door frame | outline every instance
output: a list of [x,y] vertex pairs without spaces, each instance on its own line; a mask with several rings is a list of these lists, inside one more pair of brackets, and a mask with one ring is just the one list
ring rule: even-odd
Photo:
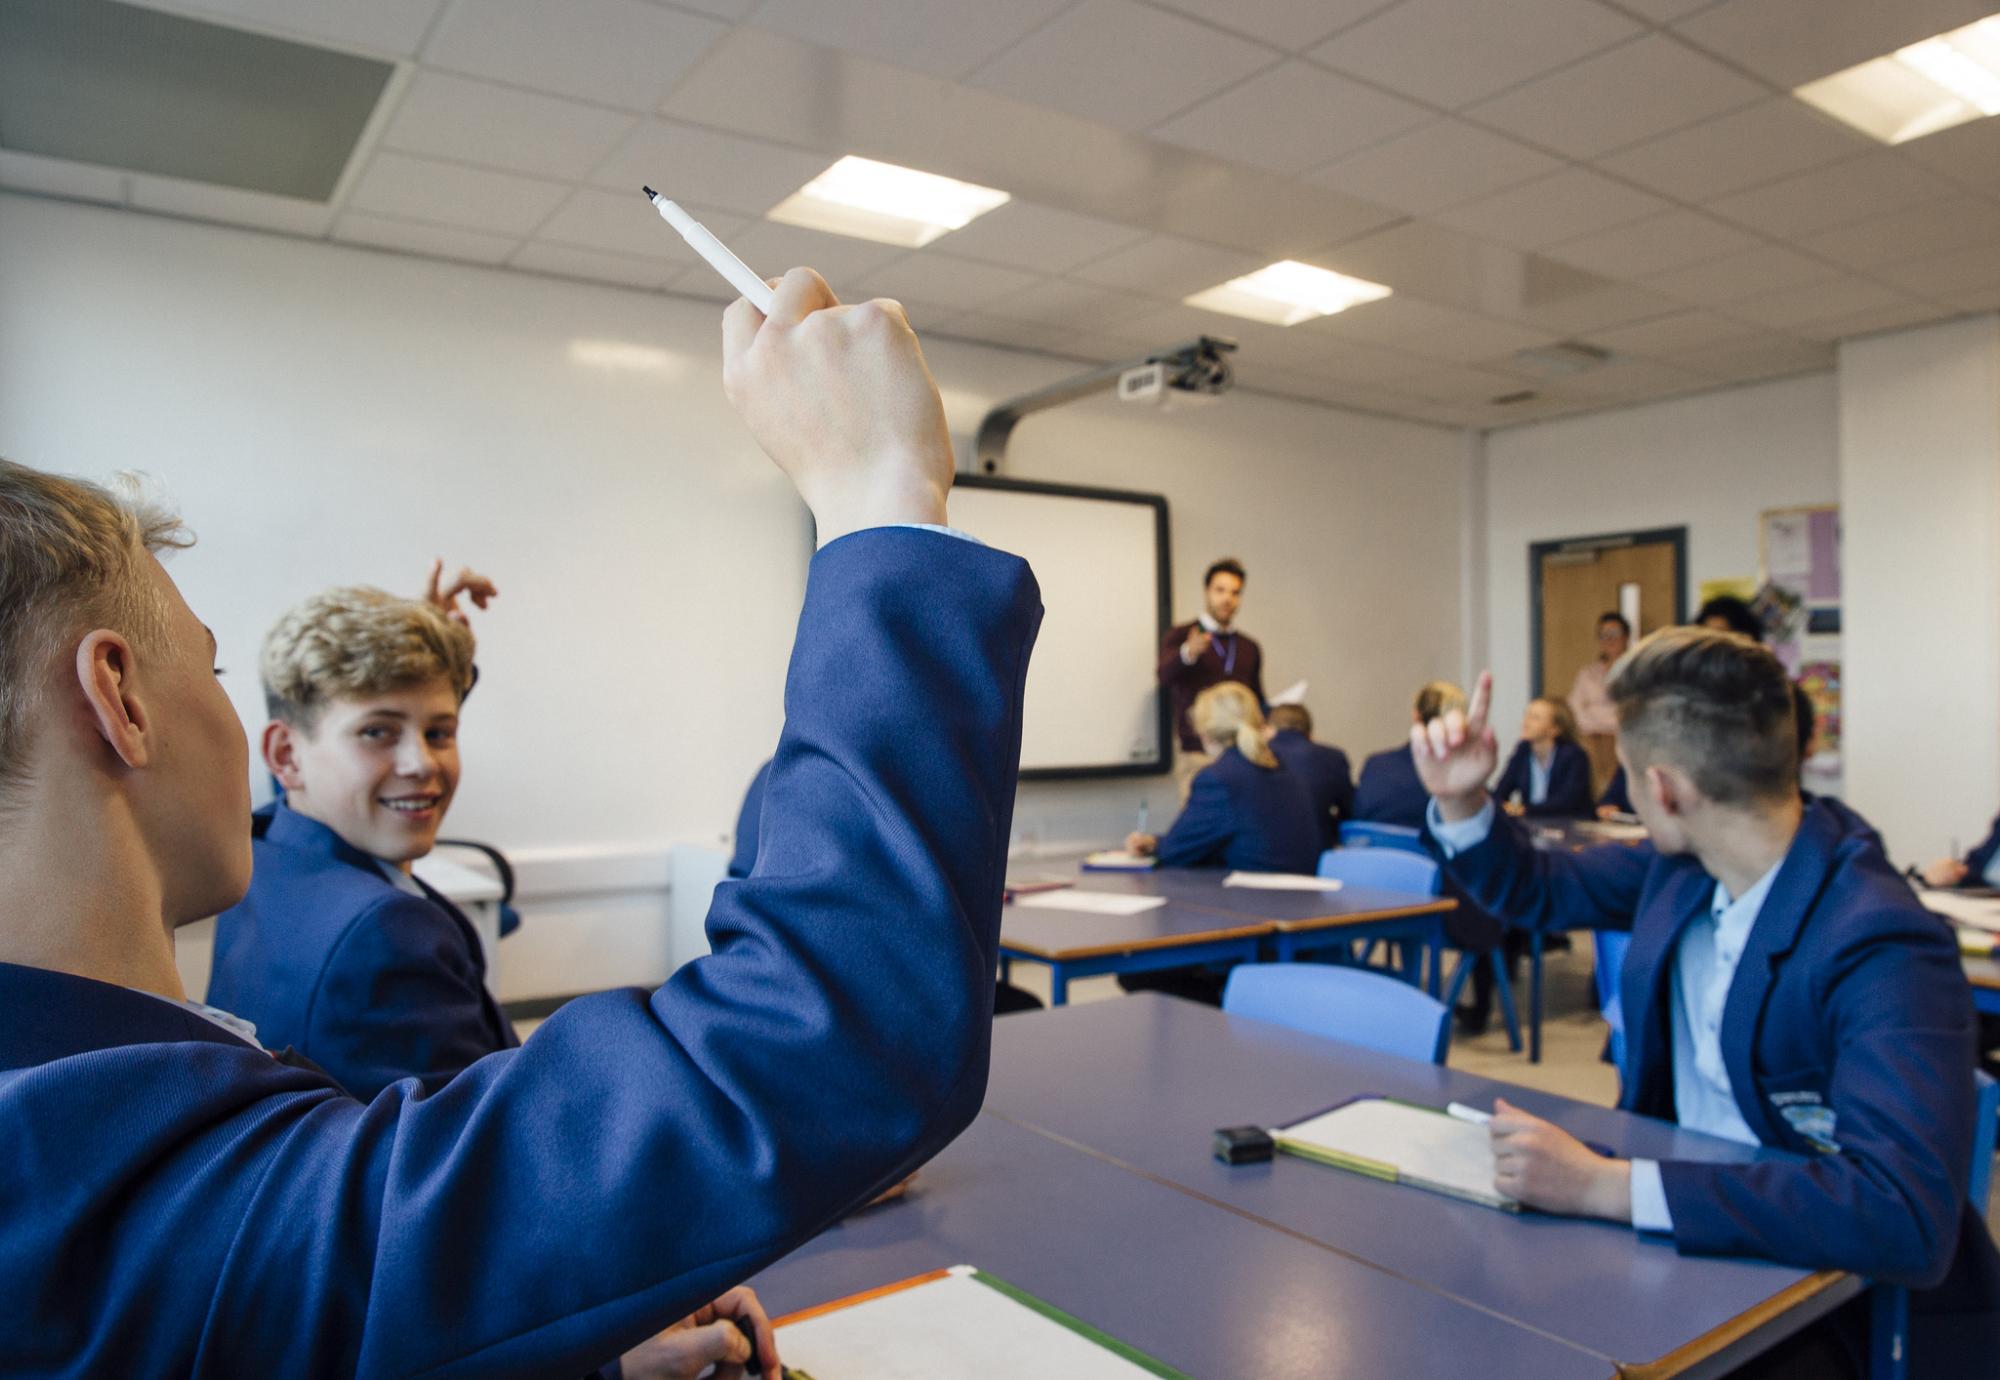
[[1596,551],[1663,542],[1671,545],[1674,565],[1674,624],[1686,623],[1688,615],[1687,582],[1687,526],[1676,526],[1535,542],[1530,544],[1528,553],[1530,600],[1530,679],[1532,696],[1539,699],[1544,693],[1542,670],[1542,561],[1545,556],[1567,552]]

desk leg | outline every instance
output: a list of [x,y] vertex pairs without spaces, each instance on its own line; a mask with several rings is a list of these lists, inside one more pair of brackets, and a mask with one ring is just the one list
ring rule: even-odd
[[1281,931],[1273,936],[1274,945],[1273,950],[1274,960],[1280,962],[1290,962],[1295,960],[1297,953],[1293,936],[1289,932]]
[[1065,965],[1059,962],[1050,963],[1051,1008],[1066,1005],[1068,973]]
[[1541,1052],[1544,940],[1542,931],[1531,931],[1531,956],[1529,1030],[1530,1063],[1540,1063]]
[[1428,937],[1429,965],[1428,991],[1433,998],[1441,997],[1442,977],[1442,969],[1444,957],[1443,925],[1441,920],[1435,920]]
[[1908,1326],[1908,1294],[1905,1289],[1878,1283],[1870,1292],[1870,1380],[1905,1380],[1907,1373],[1906,1341]]
[[1003,954],[999,961],[999,980],[1003,983],[1008,983],[1011,979],[1011,959]]

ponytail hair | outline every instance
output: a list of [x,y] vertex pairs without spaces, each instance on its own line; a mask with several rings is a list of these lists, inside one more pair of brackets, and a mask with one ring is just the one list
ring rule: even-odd
[[1278,764],[1266,743],[1264,718],[1255,696],[1241,683],[1224,682],[1206,689],[1196,697],[1190,712],[1192,724],[1205,743],[1223,748],[1233,746],[1253,764],[1266,769],[1275,769]]

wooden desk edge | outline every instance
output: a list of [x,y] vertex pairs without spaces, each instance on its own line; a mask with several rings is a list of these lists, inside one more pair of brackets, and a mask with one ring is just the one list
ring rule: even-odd
[[1414,906],[1385,908],[1349,914],[1290,920],[1278,920],[1271,922],[1278,932],[1287,932],[1376,923],[1387,920],[1446,913],[1455,910],[1459,903],[1453,898],[1440,898]]
[[1273,931],[1273,921],[1258,920],[1219,930],[1141,939],[1129,942],[1056,949],[1050,949],[1008,940],[1003,931],[999,946],[1001,952],[1046,962],[1064,962],[1167,948],[1187,947],[1199,944],[1259,938]]
[[[1753,1308],[1649,1363],[1619,1363],[1617,1373],[1621,1380],[1664,1380],[1668,1378],[1727,1373],[1707,1370],[1702,1364],[1723,1356],[1731,1348],[1808,1302],[1853,1279],[1843,1271],[1820,1271],[1801,1280]],[[1807,1319],[1808,1324],[1847,1299],[1841,1297]],[[1731,1368],[1748,1358],[1739,1356],[1728,1359]]]

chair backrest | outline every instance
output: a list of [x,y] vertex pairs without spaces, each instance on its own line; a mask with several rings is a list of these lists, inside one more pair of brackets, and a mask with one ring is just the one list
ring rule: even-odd
[[1996,1123],[2000,1123],[2000,1083],[1983,1071],[1976,1070],[1977,1112],[1969,1199],[1976,1211],[1983,1216],[1987,1212],[1994,1158]]
[[1449,1008],[1419,988],[1388,976],[1358,968],[1307,963],[1240,964],[1231,971],[1222,999],[1223,1010],[1374,1050],[1443,1065],[1449,1036]]
[[1406,826],[1366,821],[1347,821],[1340,824],[1339,839],[1342,848],[1373,847],[1395,849],[1428,855],[1422,843],[1420,830]]
[[1317,870],[1318,876],[1336,879],[1350,885],[1435,895],[1439,894],[1441,883],[1439,866],[1432,857],[1390,848],[1367,847],[1331,849],[1321,854]]
[[1625,1066],[1625,1030],[1623,1021],[1620,980],[1623,962],[1631,940],[1629,931],[1593,930],[1593,944],[1595,952],[1595,983],[1600,1011],[1610,1030],[1610,1050],[1613,1063],[1622,1078]]

